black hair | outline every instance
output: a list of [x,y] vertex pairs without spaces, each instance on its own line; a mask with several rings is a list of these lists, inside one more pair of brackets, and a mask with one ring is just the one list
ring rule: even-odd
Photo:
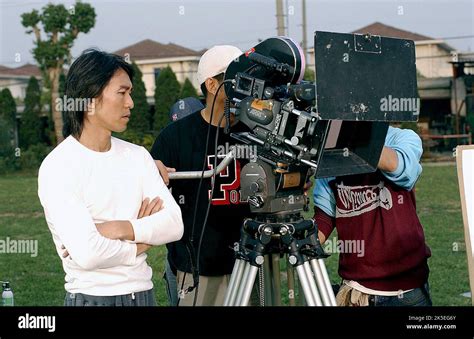
[[[65,97],[68,99],[95,99],[101,96],[103,91],[117,70],[122,69],[127,73],[132,82],[134,73],[131,65],[124,60],[121,56],[93,49],[87,49],[73,62],[68,72],[65,84]],[[81,107],[74,107],[75,110],[63,109],[63,121],[64,119],[63,134],[64,138],[72,135],[77,138],[81,137],[84,121],[84,114],[87,108],[82,106],[82,110],[77,110]]]
[[[207,94],[208,92],[206,87],[205,82],[203,82],[200,87],[201,87],[201,90],[205,99],[207,98]],[[217,79],[219,83],[223,81],[224,79],[224,74],[226,73],[220,73],[215,76],[211,78]]]

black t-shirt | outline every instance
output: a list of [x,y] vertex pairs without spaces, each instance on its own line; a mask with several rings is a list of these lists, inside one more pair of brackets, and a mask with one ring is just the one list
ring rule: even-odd
[[[244,218],[250,217],[250,209],[247,202],[240,201],[240,172],[242,168],[249,160],[244,158],[239,158],[232,161],[225,170],[218,175],[215,184],[213,198],[201,247],[200,260],[200,275],[213,276],[231,274],[234,263],[234,247],[240,238],[240,230]],[[154,159],[160,160],[168,167],[174,167],[178,171],[202,171],[205,152],[206,139],[209,125],[198,111],[173,123],[166,127],[160,134],[152,147],[151,154]],[[191,237],[195,205],[199,183],[199,179],[185,180],[170,180],[170,186],[174,197],[181,208],[184,225],[184,234],[181,240],[167,245],[168,251],[168,259],[173,267],[186,272],[191,272],[191,252],[193,247],[196,254],[208,204],[211,187],[211,179],[203,179],[200,192],[193,235],[193,246],[189,246]],[[218,143],[218,155],[224,155],[236,141],[228,135],[220,127]],[[208,144],[206,169],[212,169],[214,163],[216,127],[211,125],[209,144]],[[248,131],[247,127],[240,122],[230,128],[232,132],[241,132]],[[218,157],[217,164],[222,160]]]

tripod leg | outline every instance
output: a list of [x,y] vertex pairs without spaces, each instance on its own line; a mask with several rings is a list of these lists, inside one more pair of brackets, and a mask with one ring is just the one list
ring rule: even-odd
[[246,262],[240,259],[236,259],[229,284],[224,301],[224,306],[233,306],[235,303],[235,299],[240,283],[241,285],[242,276],[244,268]]
[[332,306],[331,301],[329,297],[329,292],[327,288],[326,284],[323,278],[323,274],[322,273],[318,262],[317,259],[311,259],[310,262],[314,275],[316,279],[317,286],[320,292],[323,301],[323,305],[326,306]]
[[272,270],[273,278],[274,286],[273,284],[274,300],[274,306],[281,306],[281,281],[280,262],[280,258],[279,254],[272,254],[271,259],[272,257]]
[[262,266],[261,265],[258,269],[258,291],[259,305],[261,306],[265,306],[265,285],[266,283],[264,277],[264,267]]
[[332,288],[326,267],[323,259],[318,259],[319,266],[321,270],[323,278],[323,279],[327,287],[328,292],[332,307],[333,306],[337,306],[337,304],[333,289]]
[[308,262],[306,260],[303,265],[307,275],[310,289],[313,294],[316,305],[317,306],[321,306],[323,305],[315,282],[311,268]]
[[314,299],[313,294],[309,286],[309,281],[305,270],[303,265],[298,265],[300,266],[296,266],[296,268],[299,280],[305,297],[306,302],[308,306],[316,306],[316,303]]
[[293,267],[287,263],[287,274],[288,292],[289,304],[290,306],[294,306],[296,305],[295,300],[295,280]]
[[298,290],[298,306],[308,306],[305,298],[303,289],[301,283],[298,278],[297,282]]
[[271,266],[270,255],[266,254],[264,258],[265,260],[263,264],[265,288],[264,290],[265,292],[264,296],[265,298],[265,305],[263,306],[272,306],[274,305],[273,300],[273,285],[271,271]]
[[252,289],[255,282],[256,276],[258,272],[258,267],[250,265],[247,261],[245,264],[245,268],[243,276],[241,285],[240,285],[235,304],[237,306],[247,306],[249,301]]

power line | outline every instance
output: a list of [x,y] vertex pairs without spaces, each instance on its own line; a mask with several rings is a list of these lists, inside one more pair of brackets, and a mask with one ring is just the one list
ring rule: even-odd
[[465,39],[474,38],[474,35],[469,35],[465,36],[459,36],[449,37],[439,38],[439,40],[448,40],[461,39]]
[[221,44],[229,44],[233,45],[254,42],[259,42],[259,38],[256,38],[251,40],[233,41],[227,41],[227,40],[223,42],[208,44],[209,45],[191,46],[187,47],[192,49],[199,50],[204,48],[208,48],[209,46]]
[[[448,57],[452,58],[455,56],[452,54],[441,54],[443,55],[425,56],[417,56],[416,59],[429,59],[444,58]],[[466,56],[474,55],[474,52],[469,52],[471,53],[456,53],[458,58],[458,59],[463,57]]]

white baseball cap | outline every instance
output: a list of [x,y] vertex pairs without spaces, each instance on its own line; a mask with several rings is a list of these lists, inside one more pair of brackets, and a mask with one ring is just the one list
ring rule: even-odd
[[234,46],[228,45],[219,45],[211,48],[204,53],[200,59],[198,66],[197,75],[197,79],[200,86],[206,79],[211,78],[221,73],[225,72],[230,63],[235,59],[239,57],[243,53],[240,49]]

